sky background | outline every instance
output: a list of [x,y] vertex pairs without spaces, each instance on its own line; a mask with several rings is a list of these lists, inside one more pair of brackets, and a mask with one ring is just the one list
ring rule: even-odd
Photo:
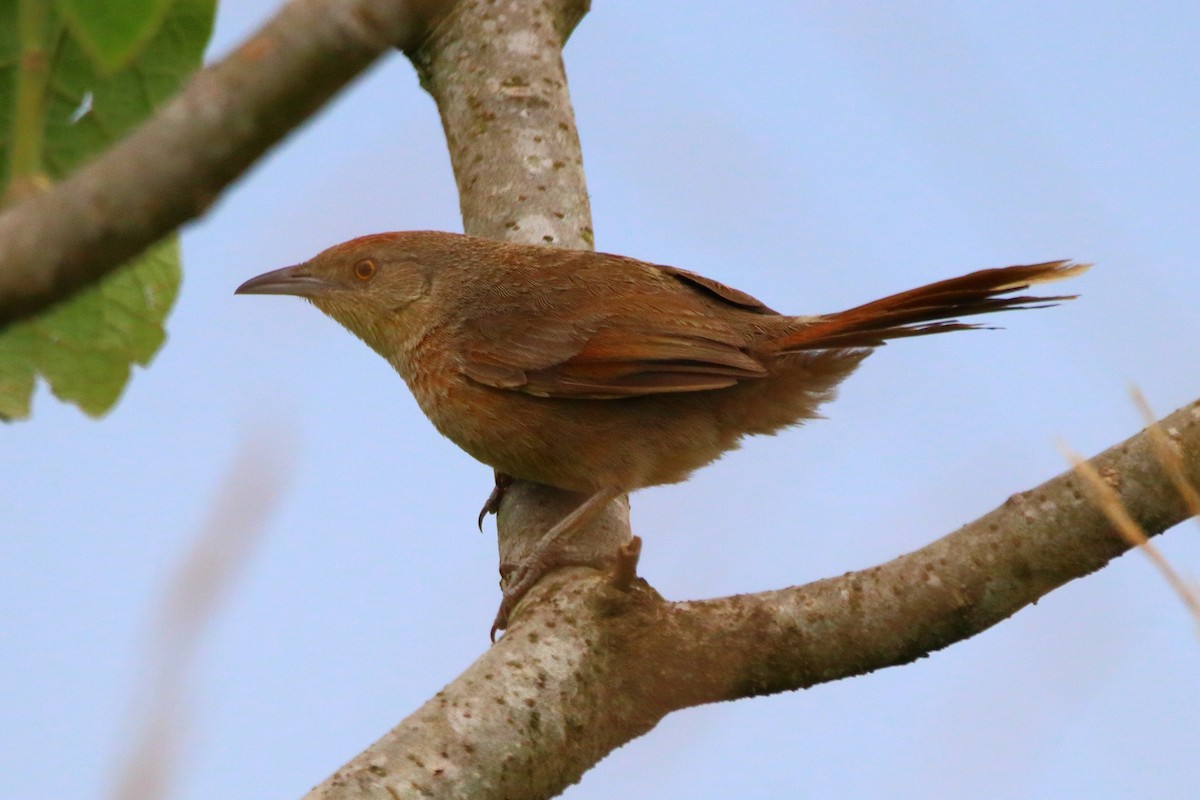
[[[1056,437],[1090,456],[1141,427],[1126,390],[1135,380],[1161,415],[1200,396],[1200,81],[1200,4],[759,2],[751,5],[600,0],[567,45],[566,60],[588,176],[598,248],[691,269],[732,284],[789,313],[828,312],[977,268],[1071,257],[1098,265],[1065,289],[1084,296],[1061,308],[1002,317],[1003,330],[894,343],[875,355],[847,383],[822,422],[748,444],[684,483],[634,495],[634,528],[646,541],[639,572],[669,599],[703,598],[795,584],[877,564],[925,544],[1064,470]],[[32,420],[0,429],[0,456],[8,466],[0,507],[0,799],[103,797],[128,746],[152,627],[173,573],[195,539],[240,449],[254,449],[283,488],[280,502],[203,638],[187,694],[190,710],[177,798],[297,798],[412,711],[481,654],[498,600],[494,528],[473,529],[492,474],[435,433],[388,365],[312,307],[291,298],[233,297],[239,282],[357,235],[395,229],[462,229],[437,111],[402,55],[393,53],[263,161],[182,236],[186,276],[165,349],[99,423],[40,392]],[[565,797],[814,798],[1194,798],[1199,781],[1200,653],[1194,621],[1142,556],[1132,553],[987,632],[918,663],[796,693],[683,711],[607,758]],[[209,57],[220,57],[276,7],[274,2],[224,2]],[[1166,554],[1194,578],[1200,570],[1200,531],[1190,522],[1158,540]]]

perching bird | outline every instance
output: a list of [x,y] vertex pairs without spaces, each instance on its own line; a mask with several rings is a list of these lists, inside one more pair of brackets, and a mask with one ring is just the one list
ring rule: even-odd
[[677,482],[729,450],[748,434],[768,434],[811,418],[867,355],[888,340],[979,327],[958,319],[992,311],[1041,307],[1073,296],[1022,296],[1030,285],[1077,275],[1088,266],[1064,261],[984,270],[906,291],[838,313],[807,316],[783,316],[747,294],[691,272],[609,254],[510,243],[440,232],[379,233],[339,244],[298,265],[259,275],[240,286],[237,292],[303,296],[376,350],[399,372],[436,428],[475,458],[506,475],[590,495],[578,510],[546,533],[537,561],[508,583],[498,623],[502,628],[509,608],[541,577],[557,538],[582,526],[613,497],[647,486]]

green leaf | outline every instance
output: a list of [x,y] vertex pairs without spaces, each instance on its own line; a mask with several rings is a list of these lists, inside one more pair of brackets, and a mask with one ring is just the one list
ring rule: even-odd
[[46,117],[45,166],[52,178],[59,179],[119,138],[149,114],[154,108],[176,92],[200,63],[211,29],[215,0],[175,0],[157,31],[129,66],[111,75],[99,75],[87,56],[66,30],[61,29],[54,46]]
[[[113,74],[102,74],[76,38],[74,28],[52,13],[40,20],[44,35],[41,53],[48,62],[48,72],[31,81],[20,65],[39,62],[29,57],[28,34],[24,41],[15,33],[18,11],[12,0],[0,0],[0,197],[17,181],[26,186],[46,177],[57,181],[121,137],[175,91],[199,64],[211,30],[215,0],[173,0],[157,28],[128,65]],[[93,416],[110,410],[127,382],[132,364],[147,364],[165,338],[163,323],[176,295],[181,275],[177,242],[172,236],[91,288],[38,316],[0,331],[0,418],[28,417],[36,376],[43,378],[57,397],[75,404]],[[19,84],[28,98],[30,85],[45,93],[40,103],[16,104]],[[23,158],[14,158],[12,143],[19,128]],[[16,0],[20,3],[46,3],[50,0]],[[82,0],[81,5],[105,5]]]
[[76,39],[88,53],[103,73],[110,74],[132,61],[161,24],[172,0],[71,0],[58,0],[58,6]]
[[30,412],[30,401],[35,385],[36,370],[34,364],[34,340],[32,328],[26,323],[12,328],[0,336],[0,419],[8,420],[27,417]]
[[93,417],[105,413],[116,402],[129,378],[132,363],[147,365],[165,338],[162,323],[177,294],[180,278],[178,239],[173,235],[89,292],[57,305],[41,316],[14,325],[0,337],[0,414],[11,419],[27,415],[35,372],[44,376],[57,398],[74,403]]

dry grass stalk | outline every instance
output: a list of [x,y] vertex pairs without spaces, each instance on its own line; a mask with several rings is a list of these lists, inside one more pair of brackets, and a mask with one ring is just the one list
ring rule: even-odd
[[136,730],[126,756],[119,765],[110,800],[161,800],[169,795],[188,714],[187,686],[203,633],[215,616],[220,602],[228,597],[234,580],[248,562],[251,548],[260,539],[270,515],[275,508],[293,461],[287,437],[259,435],[242,445],[210,509],[208,517],[169,583],[149,644],[140,697],[135,700]]
[[[1108,518],[1116,530],[1129,544],[1142,550],[1161,573],[1172,588],[1180,597],[1196,621],[1200,626],[1200,599],[1194,587],[1177,572],[1163,554],[1149,540],[1144,531],[1128,512],[1116,491],[1089,462],[1060,441],[1060,450],[1083,480],[1084,486],[1095,503]],[[1195,490],[1188,482],[1183,472],[1181,463],[1166,435],[1151,415],[1149,427],[1156,443],[1161,440],[1161,446],[1155,444],[1164,467],[1178,486],[1183,486],[1195,496]],[[1188,499],[1189,507],[1195,514],[1200,505],[1193,506]],[[1164,453],[1170,453],[1170,457],[1164,457]],[[1180,490],[1187,499],[1188,494]]]

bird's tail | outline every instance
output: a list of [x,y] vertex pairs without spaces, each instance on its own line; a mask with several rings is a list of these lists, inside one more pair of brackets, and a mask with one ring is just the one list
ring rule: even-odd
[[1091,266],[1064,260],[1037,264],[988,269],[941,281],[886,297],[845,311],[809,319],[804,325],[788,333],[773,342],[781,352],[828,349],[877,347],[892,339],[983,327],[977,324],[960,322],[958,318],[997,311],[1047,307],[1077,296],[1073,295],[1038,296],[1024,295],[1010,296],[1035,284],[1073,277]]

